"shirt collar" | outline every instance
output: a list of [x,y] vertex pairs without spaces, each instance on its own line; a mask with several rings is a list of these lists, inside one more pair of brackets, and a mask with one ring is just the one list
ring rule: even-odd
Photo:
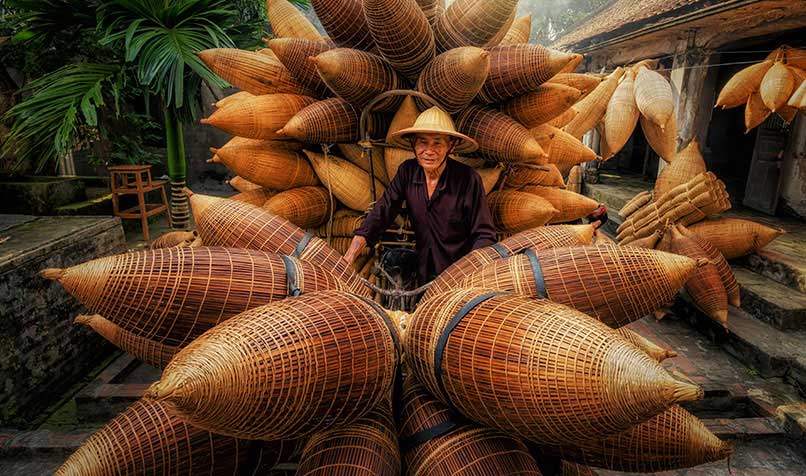
[[[435,190],[439,190],[441,191],[445,189],[447,185],[448,181],[448,176],[453,164],[455,161],[449,156],[446,161],[445,169],[439,178],[437,186]],[[423,168],[418,164],[414,175],[412,179],[412,183],[421,185],[425,183],[425,174]]]

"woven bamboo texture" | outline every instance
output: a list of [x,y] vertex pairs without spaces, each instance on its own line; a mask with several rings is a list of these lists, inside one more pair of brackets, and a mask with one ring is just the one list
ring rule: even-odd
[[746,134],[766,120],[772,112],[764,103],[759,90],[753,92],[747,102],[745,109],[745,118]]
[[328,190],[322,187],[309,186],[291,189],[277,194],[270,198],[262,207],[267,211],[273,214],[287,219],[292,223],[302,228],[309,228],[318,227],[328,220],[332,206]]
[[577,69],[584,59],[584,56],[580,54],[572,53],[572,58],[567,65],[560,70],[560,73],[566,74],[573,73]]
[[485,48],[489,48],[500,45],[514,23],[517,16],[517,8],[511,12],[504,25],[493,38],[484,45]]
[[367,51],[375,50],[375,44],[369,30],[361,0],[311,0],[311,4],[320,22],[332,41],[340,47],[351,48]]
[[[495,429],[482,427],[471,423],[462,423],[450,431],[413,447],[404,454],[409,476],[438,476],[442,475],[465,476],[494,476],[498,475],[537,476],[541,475],[536,462],[522,442]],[[400,435],[404,440],[421,431],[426,431],[439,425],[454,422],[456,417],[449,411],[447,407],[432,396],[413,377],[409,377],[404,384],[402,396],[401,426]]]
[[503,166],[495,166],[497,167],[481,168],[475,170],[479,175],[481,177],[484,191],[485,194],[490,194],[498,182],[503,170]]
[[504,182],[504,188],[519,189],[526,186],[540,185],[550,187],[560,187],[564,185],[563,179],[558,168],[553,164],[548,164],[544,166],[546,170],[537,169],[528,167],[519,167],[515,166],[505,175]]
[[254,97],[254,95],[246,91],[239,91],[229,95],[215,102],[214,105],[217,109],[218,108],[226,107],[226,105],[236,102],[240,100]]
[[762,80],[767,72],[775,62],[768,60],[747,67],[743,69],[730,78],[721,91],[716,102],[716,106],[725,109],[741,106],[747,102],[753,92],[759,89]]
[[287,149],[272,141],[266,141],[260,144],[243,144],[223,147],[217,150],[218,160],[234,173],[257,185],[280,191],[300,187],[317,185],[319,181],[312,167],[301,153]]
[[[664,234],[662,230],[656,230],[648,236],[631,241],[623,246],[630,246],[643,248],[648,249],[655,249]],[[665,249],[660,251],[666,251]]]
[[414,153],[409,150],[389,147],[384,149],[384,159],[387,175],[393,179],[402,163],[409,159],[414,159]]
[[567,190],[578,194],[582,194],[582,189],[583,181],[582,176],[583,174],[581,166],[577,165],[572,167],[569,173],[568,178],[566,185]]
[[615,70],[590,93],[584,98],[574,105],[574,109],[579,113],[562,129],[578,139],[594,127],[604,116],[606,112],[608,104],[618,85],[619,80],[625,71],[620,67]]
[[610,246],[615,246],[618,244],[613,240],[604,232],[600,229],[595,229],[593,243],[596,246],[601,246],[605,245]]
[[179,247],[200,246],[202,242],[195,231],[172,231],[164,234],[154,240],[148,248],[153,249]]
[[298,38],[323,43],[324,41],[322,37],[316,28],[305,16],[298,8],[286,0],[267,0],[266,4],[267,16],[271,26],[271,30],[275,37],[280,38]]
[[589,466],[562,460],[560,470],[559,476],[597,476]]
[[256,50],[259,53],[270,57],[271,58],[279,61],[279,59],[275,53],[269,48],[268,47],[268,41],[270,41],[266,38],[262,38],[262,40],[267,47]]
[[623,338],[647,354],[654,360],[660,362],[668,358],[672,358],[677,356],[676,351],[667,350],[662,348],[646,338],[625,326],[616,329],[616,332]]
[[261,188],[240,193],[229,197],[230,199],[247,203],[261,208],[269,199],[278,192],[262,187]]
[[[697,306],[709,317],[727,328],[728,320],[728,308],[727,295],[718,270],[715,265],[710,262],[704,266],[699,267],[691,277],[685,282],[685,288]],[[671,227],[671,252],[690,257],[694,259],[708,258],[708,254],[692,239],[685,236],[675,227]]]
[[[536,251],[537,260],[542,271],[547,297],[555,302],[569,306],[601,321],[611,327],[616,328],[637,320],[671,300],[698,266],[695,260],[673,254],[639,248],[608,246],[563,247]],[[534,270],[527,255],[517,255],[506,259],[499,260],[484,268],[469,275],[461,282],[461,286],[497,289],[535,296],[538,292]]]
[[445,12],[445,0],[416,0],[416,2],[425,15],[433,29],[434,26],[439,17]]
[[472,105],[459,114],[456,120],[456,125],[459,131],[475,139],[479,144],[479,153],[490,160],[506,162],[522,162],[546,164],[546,154],[527,129],[513,119],[491,108]]
[[[330,188],[333,194],[341,203],[354,210],[362,212],[366,211],[372,202],[370,187],[370,179],[368,174],[355,165],[344,159],[330,155],[327,156],[306,150],[305,153],[325,186]],[[385,188],[380,181],[375,180],[377,200],[383,195]]]
[[593,150],[586,146],[578,139],[571,134],[563,130],[545,124],[530,130],[530,134],[536,139],[548,156],[548,162],[555,165],[559,170],[562,175],[567,175],[571,168],[576,165],[598,159],[599,157]]
[[777,109],[776,113],[782,120],[788,124],[792,123],[797,115],[798,111],[798,107],[793,107],[785,105]]
[[543,198],[549,202],[559,212],[548,221],[551,224],[571,222],[587,216],[598,208],[598,202],[578,193],[558,188],[541,186],[528,186],[521,189],[522,191],[534,194]]
[[[594,234],[594,227],[590,225],[553,225],[537,227],[521,232],[501,241],[499,245],[510,255],[520,252],[527,248],[538,250],[548,248],[586,245],[590,245]],[[485,247],[473,251],[458,260],[442,272],[431,284],[429,288],[423,296],[422,301],[446,291],[457,288],[464,278],[474,272],[483,268],[502,256],[492,247]]]
[[[408,325],[404,341],[409,368],[429,392],[472,420],[542,444],[568,444],[612,434],[647,420],[675,403],[702,398],[702,390],[697,386],[674,380],[659,364],[624,340],[613,330],[580,312],[548,300],[536,300],[512,294],[495,295],[474,306],[445,338],[445,327],[461,308],[472,300],[490,292],[483,289],[460,289],[442,294],[419,304]],[[435,374],[435,354],[438,340],[445,342],[440,364],[441,387]]]
[[678,153],[672,163],[663,168],[656,181],[654,188],[654,197],[657,199],[661,198],[666,192],[682,184],[685,184],[698,175],[706,171],[707,169],[699,147],[698,141],[694,137],[686,148]]
[[[306,233],[285,219],[272,215],[261,208],[246,203],[197,194],[191,194],[190,203],[197,229],[204,243],[210,246],[222,246],[260,250],[278,254],[293,255]],[[367,296],[371,292],[357,280],[353,271],[342,258],[340,254],[331,248],[323,240],[313,237],[298,255],[301,260],[317,264],[345,282],[353,292]]]
[[578,111],[573,107],[571,107],[561,114],[553,119],[547,122],[546,124],[556,128],[563,128],[569,123],[578,115]]
[[363,8],[369,30],[381,55],[404,77],[415,81],[423,68],[435,58],[435,43],[433,31],[427,17],[415,0],[363,0]]
[[255,95],[283,93],[309,96],[315,94],[296,80],[282,63],[268,56],[255,52],[233,48],[217,48],[202,51],[198,54],[199,58],[216,74],[234,86]]
[[787,103],[788,106],[797,108],[802,109],[806,106],[806,81],[803,81],[797,88],[793,93]]
[[715,218],[699,222],[688,227],[691,232],[708,241],[727,259],[734,259],[760,250],[779,236],[785,233],[784,229],[774,228],[754,221],[731,218]]
[[545,123],[555,118],[567,110],[581,98],[581,92],[574,88],[558,84],[547,83],[539,86],[536,90],[514,98],[502,104],[499,109],[529,129]]
[[225,108],[219,109],[206,119],[202,119],[201,123],[211,125],[228,133],[238,136],[255,139],[286,139],[290,138],[276,132],[281,128],[297,113],[315,102],[313,97],[285,94],[269,94],[239,101]]
[[[439,55],[429,64],[423,70],[417,82],[417,90],[427,94],[439,103],[440,107],[450,114],[456,114],[469,105],[481,89],[487,77],[489,70],[489,53],[481,48],[473,47],[463,47],[452,49]],[[427,109],[428,105],[416,98],[417,105],[423,110]]]
[[532,15],[529,14],[524,16],[517,18],[510,27],[506,34],[499,44],[503,46],[507,45],[528,43],[531,32],[532,19]]
[[759,87],[760,95],[765,106],[773,112],[777,111],[780,107],[784,106],[795,88],[795,77],[787,66],[782,62],[776,62],[766,73],[763,78]]
[[539,196],[530,193],[512,190],[503,190],[489,193],[488,202],[494,225],[499,232],[515,233],[549,223],[559,212],[549,201]]
[[[345,48],[336,48],[322,53],[309,59],[314,63],[320,76],[327,86],[337,95],[360,110],[379,94],[391,89],[403,89],[403,83],[390,63],[380,56],[358,50]],[[373,111],[385,111],[396,110],[403,99],[399,96],[390,96],[374,106]]]
[[619,210],[618,214],[623,218],[627,218],[638,210],[645,205],[652,201],[652,195],[650,191],[644,191],[637,194],[631,199]]
[[300,84],[314,92],[315,97],[322,98],[333,95],[331,91],[319,75],[314,64],[308,59],[331,49],[327,44],[299,38],[276,38],[269,41],[268,45],[291,74]]
[[[278,133],[292,137],[304,142],[320,144],[339,143],[352,143],[359,140],[359,125],[360,111],[342,98],[330,98],[312,104],[301,110],[289,120]],[[372,114],[368,123],[370,131],[375,135],[387,129],[387,120],[379,114]]]
[[504,0],[492,2],[473,0],[455,0],[435,22],[433,27],[437,53],[441,53],[451,49],[466,46],[485,47],[503,30],[508,31],[510,19],[517,8],[517,0]]
[[603,119],[605,133],[604,137],[607,143],[610,152],[614,154],[621,150],[630,138],[638,123],[640,112],[636,103],[634,88],[634,73],[628,71],[625,76],[612,95],[608,104],[606,113]]
[[638,72],[634,84],[634,92],[635,102],[642,115],[655,124],[663,128],[667,124],[669,119],[674,113],[674,98],[670,83],[659,73],[648,68],[638,68]]
[[[535,90],[542,84],[558,73],[571,59],[571,55],[532,44],[520,44],[494,47],[489,49],[490,55],[490,70],[487,78],[478,97],[482,102],[489,103],[501,102]],[[477,2],[481,3],[500,3],[498,2]]]
[[[419,111],[415,102],[411,96],[406,96],[403,101],[400,107],[393,117],[387,132],[386,141],[389,141],[391,134],[408,127],[412,127],[419,114]],[[384,150],[384,162],[386,167],[387,175],[391,180],[396,174],[399,167],[404,161],[414,157],[413,151],[391,147],[386,147]]]
[[357,144],[339,144],[338,147],[344,158],[368,173],[370,159],[373,163],[373,170],[375,178],[384,184],[384,186],[389,186],[390,179],[387,175],[386,166],[384,160],[384,148],[373,145],[372,152],[368,157],[364,152],[364,148]]
[[[329,243],[332,248],[337,251],[342,255],[346,253],[350,246],[353,237],[343,237],[335,236],[330,239]],[[372,251],[369,247],[365,247],[359,252],[359,256],[369,256]]]
[[582,94],[580,100],[596,89],[603,80],[603,78],[586,74],[570,73],[560,73],[548,80],[548,83],[565,85],[580,90]]
[[194,341],[173,358],[158,381],[149,388],[147,397],[162,402],[175,414],[194,426],[239,438],[275,440],[301,437],[355,421],[377,406],[390,390],[398,362],[394,330],[367,302],[352,294],[339,291],[323,291],[277,302],[248,311],[215,327]]
[[262,188],[260,185],[251,182],[244,178],[239,176],[236,176],[226,182],[237,191],[240,192],[245,192],[249,191],[258,190]]
[[682,225],[678,225],[677,228],[681,233],[696,243],[706,254],[711,263],[716,267],[727,294],[729,304],[735,307],[741,307],[740,287],[737,281],[730,265],[722,254],[706,239],[701,238]]
[[674,160],[677,153],[677,141],[678,125],[674,113],[670,118],[668,123],[662,128],[642,116],[638,119],[645,137],[651,148],[666,162],[670,163]]
[[163,344],[151,339],[142,337],[123,329],[119,326],[97,314],[92,315],[78,315],[73,323],[87,325],[109,342],[125,352],[146,363],[157,368],[164,368],[173,357],[181,349],[176,346]]

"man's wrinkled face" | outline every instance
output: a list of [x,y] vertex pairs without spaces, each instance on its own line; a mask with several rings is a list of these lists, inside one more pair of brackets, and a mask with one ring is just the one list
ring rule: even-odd
[[437,171],[453,148],[453,141],[449,136],[441,134],[416,134],[412,140],[417,161],[426,173]]

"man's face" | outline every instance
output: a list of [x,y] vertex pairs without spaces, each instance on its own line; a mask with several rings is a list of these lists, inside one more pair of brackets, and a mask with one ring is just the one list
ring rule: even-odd
[[426,173],[433,172],[437,170],[450,152],[453,146],[450,136],[439,134],[418,134],[412,139],[417,161]]

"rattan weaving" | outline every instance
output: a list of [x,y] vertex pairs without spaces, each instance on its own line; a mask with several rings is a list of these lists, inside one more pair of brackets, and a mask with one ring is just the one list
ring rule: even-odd
[[315,93],[311,90],[306,88],[296,80],[281,62],[265,55],[255,52],[233,48],[217,48],[202,51],[198,54],[199,58],[216,74],[234,86],[255,95],[282,93],[310,96]]
[[244,178],[239,176],[235,176],[227,181],[229,185],[239,192],[244,192],[261,189],[261,186],[253,183]]
[[668,123],[662,128],[642,116],[638,119],[645,137],[651,148],[666,162],[670,163],[674,160],[677,153],[677,145],[678,123],[674,113],[670,118]]
[[372,153],[368,155],[364,153],[364,148],[357,144],[339,144],[338,147],[344,158],[369,173],[369,163],[371,159],[373,163],[373,170],[375,177],[387,187],[389,184],[390,180],[387,174],[384,158],[384,147],[372,146]]
[[506,45],[528,43],[531,32],[532,19],[532,15],[529,14],[516,19],[510,27],[506,34],[499,44],[503,46]]
[[741,307],[740,287],[737,281],[732,268],[725,258],[714,245],[713,245],[706,239],[701,238],[681,224],[676,227],[682,234],[691,239],[704,251],[711,262],[716,267],[727,294],[729,304],[735,307]]
[[759,90],[753,92],[747,102],[745,110],[745,118],[746,134],[756,127],[764,122],[768,118],[771,113],[770,109],[765,105]]
[[353,48],[365,51],[371,51],[375,49],[375,44],[369,30],[361,0],[311,0],[311,4],[320,22],[332,41],[340,47]]
[[571,169],[568,175],[566,186],[567,190],[578,194],[582,194],[583,178],[582,179],[583,174],[582,167],[579,165],[574,165]]
[[681,184],[685,184],[698,175],[707,170],[704,160],[700,151],[698,141],[694,137],[686,148],[678,153],[673,161],[661,171],[656,181],[653,194],[656,200],[661,198],[665,193]]
[[[300,110],[297,114],[290,118],[278,134],[295,138],[303,142],[318,144],[341,143],[352,143],[359,140],[359,124],[360,111],[342,98],[331,98],[316,102]],[[371,114],[369,118],[369,129],[376,136],[387,130],[388,123],[384,115],[377,114]]]
[[316,28],[305,16],[298,8],[286,0],[267,0],[266,5],[266,13],[271,26],[271,30],[275,37],[280,38],[298,38],[316,42],[324,43],[324,40]]
[[[451,49],[439,55],[429,64],[423,70],[417,82],[417,89],[433,98],[440,106],[444,110],[450,114],[456,114],[469,105],[479,92],[487,77],[489,70],[489,53],[481,48],[473,47],[463,47]],[[417,104],[420,109],[426,110],[429,106],[417,98]]]
[[178,247],[199,246],[202,242],[195,231],[172,231],[164,234],[154,240],[148,248],[153,249]]
[[209,117],[200,121],[204,124],[208,124],[233,135],[255,139],[288,139],[289,137],[277,133],[278,129],[282,128],[291,118],[305,107],[315,103],[315,99],[311,97],[287,94],[270,94],[242,100],[217,110]]
[[291,189],[277,194],[270,198],[263,206],[266,211],[286,219],[301,228],[311,228],[320,226],[327,221],[333,206],[327,188],[312,186],[308,186]]
[[[699,308],[707,315],[714,320],[727,328],[728,322],[728,308],[727,295],[718,270],[714,264],[709,261],[706,265],[699,268],[685,283],[686,290]],[[708,254],[695,242],[681,233],[675,226],[670,228],[671,238],[671,252],[697,259],[708,258]]]
[[587,216],[598,208],[598,202],[583,195],[571,191],[553,187],[539,186],[527,186],[521,189],[521,190],[541,197],[549,201],[558,212],[549,222],[550,224],[571,222]]
[[571,107],[561,114],[553,119],[547,122],[546,124],[556,128],[563,128],[569,123],[578,115],[578,111],[573,107]]
[[433,27],[440,16],[444,13],[445,7],[445,0],[416,0],[416,2],[423,12],[428,20],[433,29]]
[[548,162],[555,165],[559,170],[562,175],[566,175],[572,167],[578,164],[595,160],[600,157],[594,151],[585,145],[578,139],[564,130],[561,130],[547,124],[530,129],[530,134],[536,139],[548,156]]
[[559,213],[548,200],[530,193],[513,190],[502,190],[489,193],[488,202],[494,225],[499,232],[515,233],[546,224]]
[[629,70],[611,97],[603,120],[605,133],[604,138],[611,154],[615,154],[623,148],[632,135],[638,123],[640,112],[636,103],[634,89],[635,80],[633,72]]
[[654,343],[641,335],[631,330],[626,325],[617,329],[616,330],[619,335],[627,341],[634,345],[648,355],[654,360],[660,362],[668,358],[672,358],[677,356],[677,352],[664,349]]
[[490,55],[490,70],[487,78],[478,97],[482,101],[488,103],[501,102],[535,90],[542,84],[560,71],[571,59],[571,55],[534,44],[520,44],[494,47],[489,49]]
[[[336,48],[322,53],[309,59],[315,66],[320,76],[327,86],[337,95],[360,110],[381,93],[391,89],[399,89],[403,88],[403,83],[390,63],[380,56],[358,50],[346,48]],[[373,111],[393,111],[398,108],[402,100],[401,96],[391,96],[378,103],[373,107]]]
[[299,38],[277,38],[269,41],[268,45],[295,79],[301,84],[314,92],[315,97],[321,98],[332,96],[332,92],[319,75],[314,64],[308,59],[331,49],[328,44]]
[[[305,153],[325,186],[330,188],[333,194],[341,203],[354,210],[363,212],[367,210],[373,201],[370,189],[370,179],[368,174],[355,165],[344,159],[330,155],[326,155],[305,150]],[[385,188],[380,181],[375,180],[376,200],[383,195]]]
[[753,92],[759,89],[762,80],[769,69],[773,66],[774,61],[768,60],[747,67],[741,70],[729,79],[720,92],[716,104],[717,107],[728,108],[738,107],[746,103]]
[[259,143],[228,145],[217,150],[217,159],[212,162],[221,162],[234,173],[257,185],[280,191],[300,187],[317,185],[319,181],[312,167],[301,153],[283,147],[281,141],[266,141]]
[[579,139],[596,125],[604,116],[606,112],[608,104],[618,85],[618,82],[625,71],[620,67],[615,70],[589,94],[574,105],[574,109],[578,112],[574,117],[563,129],[575,138]]
[[655,249],[658,243],[664,234],[663,231],[658,229],[648,236],[631,241],[623,246],[630,246],[643,248],[648,249]]
[[415,0],[363,0],[363,8],[369,30],[381,55],[404,77],[415,81],[423,68],[435,58],[435,45],[434,34],[426,16]]
[[473,46],[480,47],[487,46],[502,31],[508,31],[508,24],[516,10],[517,0],[484,1],[472,0],[455,0],[436,21],[433,27],[437,53],[441,53],[454,48],[466,46]]
[[152,339],[139,336],[122,328],[98,314],[92,315],[78,315],[73,323],[87,325],[109,342],[125,352],[148,364],[157,368],[164,368],[173,357],[180,349],[179,347],[160,343]]
[[775,113],[780,107],[784,106],[792,93],[796,85],[794,76],[790,70],[784,63],[779,61],[774,64],[765,74],[760,84],[759,89],[762,101],[767,108]]
[[532,128],[545,123],[555,118],[567,110],[581,98],[581,92],[577,89],[559,84],[546,83],[540,86],[534,91],[514,98],[500,105],[500,110],[518,121],[527,128]]
[[526,186],[537,185],[552,187],[560,187],[564,185],[563,179],[558,168],[553,164],[545,164],[545,170],[528,167],[519,167],[515,164],[506,174],[504,180],[504,188],[519,189]]
[[233,200],[245,202],[258,207],[262,207],[271,197],[278,192],[265,188],[261,188],[244,192],[228,197]]
[[621,217],[626,219],[642,207],[652,201],[652,196],[650,191],[643,191],[635,195],[632,199],[631,199],[620,209],[618,213]]
[[780,228],[774,228],[754,221],[731,218],[716,218],[699,222],[688,227],[690,231],[702,238],[707,240],[718,249],[726,259],[734,259],[758,251],[786,232]]
[[598,87],[598,85],[605,79],[603,78],[586,74],[570,73],[560,73],[548,80],[548,83],[565,85],[580,90],[582,94],[581,99],[589,94]]
[[218,108],[226,107],[226,105],[236,102],[240,100],[254,97],[254,95],[246,91],[239,91],[229,95],[215,102],[214,105],[217,109]]
[[635,78],[634,89],[635,102],[642,115],[663,129],[668,122],[669,118],[674,114],[675,101],[671,86],[668,80],[659,73],[648,68],[640,67]]
[[506,162],[522,162],[546,164],[546,154],[527,129],[513,119],[489,107],[471,105],[459,114],[456,120],[457,129],[464,134],[474,138],[479,144],[479,153],[490,160]]

